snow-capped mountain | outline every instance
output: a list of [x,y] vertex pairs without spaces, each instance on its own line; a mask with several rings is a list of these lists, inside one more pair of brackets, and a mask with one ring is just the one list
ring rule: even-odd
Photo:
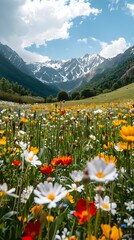
[[19,55],[13,50],[8,46],[7,45],[3,45],[0,41],[0,54],[1,54],[7,59],[16,67],[23,72],[31,76],[33,76],[32,72],[31,72],[27,66],[27,65]]
[[[52,84],[57,86],[62,89],[65,89],[69,91],[77,87],[82,83],[80,79],[94,69],[104,61],[105,59],[98,55],[91,55],[87,54],[83,57],[77,58],[73,58],[69,60],[63,61],[51,61],[43,63],[37,63],[29,64],[28,66],[36,78],[45,83]],[[76,80],[79,79],[78,81]]]
[[53,88],[61,90],[65,90],[69,92],[74,90],[81,86],[85,85],[90,81],[95,79],[96,77],[106,73],[117,66],[124,61],[134,56],[134,47],[128,48],[124,53],[120,54],[115,57],[110,59],[106,59],[96,54],[91,55],[87,53],[85,56],[78,58],[73,58],[68,60],[64,60],[59,61],[53,60],[47,62],[41,63],[31,63],[29,64],[23,61],[23,59],[14,51],[9,47],[0,43],[0,53],[7,59],[17,68],[21,71],[28,75],[33,77],[40,81],[46,85],[46,84]]

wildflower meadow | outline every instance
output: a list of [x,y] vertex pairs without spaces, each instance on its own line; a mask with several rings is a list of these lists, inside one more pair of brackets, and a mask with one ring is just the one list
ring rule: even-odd
[[0,240],[107,240],[134,239],[134,113],[133,102],[129,101],[125,103],[115,103],[96,105],[94,104],[74,106],[67,106],[64,102],[47,105],[43,104],[25,105],[0,103]]

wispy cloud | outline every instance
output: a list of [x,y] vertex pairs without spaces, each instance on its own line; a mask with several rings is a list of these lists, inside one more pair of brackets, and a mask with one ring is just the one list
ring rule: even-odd
[[78,39],[77,42],[80,43],[87,43],[87,40],[89,39],[85,38],[81,38],[83,39]]
[[[63,0],[41,0],[43,1],[35,0],[34,1],[28,0],[1,0],[0,7],[0,29],[1,41],[7,44],[22,54],[23,54],[23,49],[34,44],[38,47],[39,46],[45,44],[49,41],[60,39],[69,39],[69,31],[73,24],[73,20],[78,17],[84,17],[92,15],[96,16],[102,11],[92,7],[88,1],[84,0],[67,0],[69,1]],[[19,51],[20,47],[22,49]]]
[[130,12],[131,15],[134,16],[134,4],[127,3],[126,6],[126,7]]
[[108,7],[110,11],[114,11],[118,9],[119,8],[119,4],[120,0],[109,0],[109,2]]

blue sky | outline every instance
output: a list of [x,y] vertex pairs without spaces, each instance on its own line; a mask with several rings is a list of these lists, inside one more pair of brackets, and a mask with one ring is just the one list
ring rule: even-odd
[[76,57],[83,57],[86,53],[93,54],[99,54],[107,59],[115,56],[120,53],[124,52],[127,48],[134,45],[134,0],[40,0],[1,0],[0,17],[0,41],[4,44],[6,44],[15,50],[26,61],[30,62],[41,61],[45,61],[49,59],[57,60],[68,59]]

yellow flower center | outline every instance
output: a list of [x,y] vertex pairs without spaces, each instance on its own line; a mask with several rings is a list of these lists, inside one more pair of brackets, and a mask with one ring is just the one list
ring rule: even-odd
[[28,200],[28,197],[26,196],[25,195],[24,200]]
[[7,194],[5,192],[1,191],[0,192],[0,197],[3,197]]
[[49,193],[47,197],[49,199],[53,201],[55,198],[55,194],[53,193]]
[[31,157],[29,157],[29,161],[33,161],[33,158]]
[[104,178],[105,174],[101,171],[100,171],[95,175],[99,178]]
[[103,209],[108,210],[110,209],[108,204],[103,203],[102,205]]

